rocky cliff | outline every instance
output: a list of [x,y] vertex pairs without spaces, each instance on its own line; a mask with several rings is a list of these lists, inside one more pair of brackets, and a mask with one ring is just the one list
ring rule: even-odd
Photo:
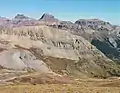
[[[120,56],[119,49],[119,33],[120,29],[119,26],[115,26],[111,24],[108,22],[107,22],[100,20],[96,19],[93,19],[89,20],[79,20],[74,23],[77,24],[84,28],[84,29],[89,31],[93,30],[95,32],[90,35],[92,39],[91,42],[93,45],[94,45],[105,54],[105,55],[114,60],[119,60],[119,54]],[[90,40],[89,37],[88,40]]]

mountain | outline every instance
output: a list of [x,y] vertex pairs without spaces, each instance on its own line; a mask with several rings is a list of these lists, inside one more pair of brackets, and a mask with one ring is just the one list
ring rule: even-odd
[[98,19],[79,19],[81,20],[77,20],[75,23],[75,24],[79,24],[80,25],[84,28],[84,27],[87,28],[88,28],[99,31],[108,30],[112,30],[113,29],[111,24],[108,22],[103,21]]
[[31,26],[34,25],[32,26],[37,25],[39,24],[37,20],[26,16],[22,14],[18,14],[12,19],[12,23],[14,26],[15,27],[27,26]]
[[[80,25],[83,29],[88,31],[93,30],[94,30],[94,35],[93,33],[90,35],[92,39],[91,43],[94,45],[105,54],[105,55],[114,60],[116,60],[116,57],[118,60],[120,55],[119,50],[119,33],[120,29],[119,26],[115,26],[111,24],[108,22],[107,22],[100,20],[96,20],[90,19],[92,20],[79,20],[74,23]],[[89,41],[89,38],[88,39]]]
[[38,25],[39,24],[38,20],[31,18],[28,17],[23,15],[24,14],[18,14],[12,19],[11,20],[4,17],[0,17],[0,28],[9,28],[7,29],[15,27],[27,26],[31,26]]
[[118,76],[119,74],[119,65],[117,66],[113,61],[109,59],[101,52],[81,36],[74,35],[68,31],[54,28],[42,25],[40,26],[39,26],[17,27],[10,30],[7,30],[1,31],[0,36],[1,43],[0,48],[1,46],[1,51],[0,58],[1,62],[0,64],[3,68],[11,70],[30,71],[36,71],[40,73],[47,72],[47,73],[51,73],[63,75],[70,75],[80,77],[98,77],[100,78],[112,76]]
[[[84,37],[84,38],[90,42],[95,46],[107,56],[113,60],[119,60],[119,54],[120,56],[119,50],[120,46],[119,45],[119,36],[120,26],[113,25],[108,22],[102,21],[104,20],[96,19],[80,19],[73,23],[69,21],[60,21],[52,15],[48,13],[44,13],[40,19],[38,20],[36,20],[32,18],[30,18],[22,14],[17,14],[12,20],[2,17],[0,17],[0,28],[9,28],[25,26],[34,26],[44,24],[42,25],[46,24],[55,28],[57,28],[69,31],[73,34],[76,35]],[[99,43],[102,46],[98,46]],[[108,50],[112,50],[112,54],[111,51]]]
[[[7,19],[5,18],[1,18],[1,24],[4,28],[0,28],[0,73],[4,72],[2,76],[0,77],[4,78],[5,76],[5,82],[18,79],[21,80],[23,75],[25,74],[30,75],[30,77],[26,76],[30,79],[32,75],[33,77],[36,73],[41,75],[48,80],[48,76],[50,80],[50,83],[54,82],[58,82],[65,83],[66,79],[67,78],[63,76],[68,76],[70,80],[67,82],[71,82],[70,76],[84,78],[89,78],[93,77],[100,78],[107,78],[113,76],[119,76],[120,74],[120,66],[118,61],[117,63],[116,60],[119,61],[119,32],[120,27],[118,26],[113,25],[108,22],[103,21],[98,19],[80,19],[73,23],[69,21],[60,21],[53,16],[49,14],[43,14],[43,16],[38,20],[33,19],[20,14],[17,14],[14,19],[7,21]],[[5,28],[5,24],[7,24],[6,26]],[[44,80],[47,82],[49,81]],[[10,72],[12,73],[7,73]],[[61,79],[62,81],[59,80]]]
[[23,15],[24,14],[18,14],[13,18],[16,19],[22,19],[20,20],[25,19],[32,19],[28,17]]
[[44,13],[40,19],[38,20],[41,21],[48,23],[56,23],[60,21],[52,15],[48,13]]
[[119,61],[120,56],[119,47],[120,49],[119,44],[119,36],[120,26],[116,26],[111,24],[108,22],[103,21],[98,19],[80,19],[78,20],[74,23],[66,21],[60,21],[58,25],[54,26],[51,27],[53,27],[61,29],[64,29],[70,31],[72,34],[84,37],[84,38],[90,42],[95,46],[108,57],[113,60],[115,60]]

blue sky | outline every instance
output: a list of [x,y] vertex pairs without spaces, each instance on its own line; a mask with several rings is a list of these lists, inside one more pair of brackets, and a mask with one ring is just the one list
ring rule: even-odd
[[56,17],[61,20],[65,20],[76,21],[77,19],[88,18],[96,18],[111,22],[113,24],[120,25],[120,0],[0,0],[0,16],[8,17],[9,18],[13,18],[17,13],[21,13],[26,15],[37,19],[40,18],[43,13],[48,13],[52,14]]

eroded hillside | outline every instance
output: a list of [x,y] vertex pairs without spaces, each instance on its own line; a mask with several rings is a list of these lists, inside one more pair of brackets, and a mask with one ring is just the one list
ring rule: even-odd
[[1,63],[0,61],[1,68],[12,70],[16,70],[33,72],[36,71],[42,73],[51,73],[55,75],[60,75],[58,74],[64,75],[75,76],[84,78],[89,77],[96,77],[101,78],[111,76],[118,76],[120,71],[119,66],[109,59],[101,52],[97,49],[81,36],[74,35],[67,31],[54,28],[42,25],[40,26],[36,26],[18,27],[10,29],[5,29],[0,31],[0,36],[1,44],[0,46],[1,50],[0,57]]

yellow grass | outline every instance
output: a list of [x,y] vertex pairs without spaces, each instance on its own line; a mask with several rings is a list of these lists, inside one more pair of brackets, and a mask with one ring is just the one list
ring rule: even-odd
[[4,86],[0,86],[0,93],[120,93],[120,80],[101,80],[97,79],[99,80],[80,80],[79,83],[75,84],[36,84],[38,85],[27,84],[11,85]]

